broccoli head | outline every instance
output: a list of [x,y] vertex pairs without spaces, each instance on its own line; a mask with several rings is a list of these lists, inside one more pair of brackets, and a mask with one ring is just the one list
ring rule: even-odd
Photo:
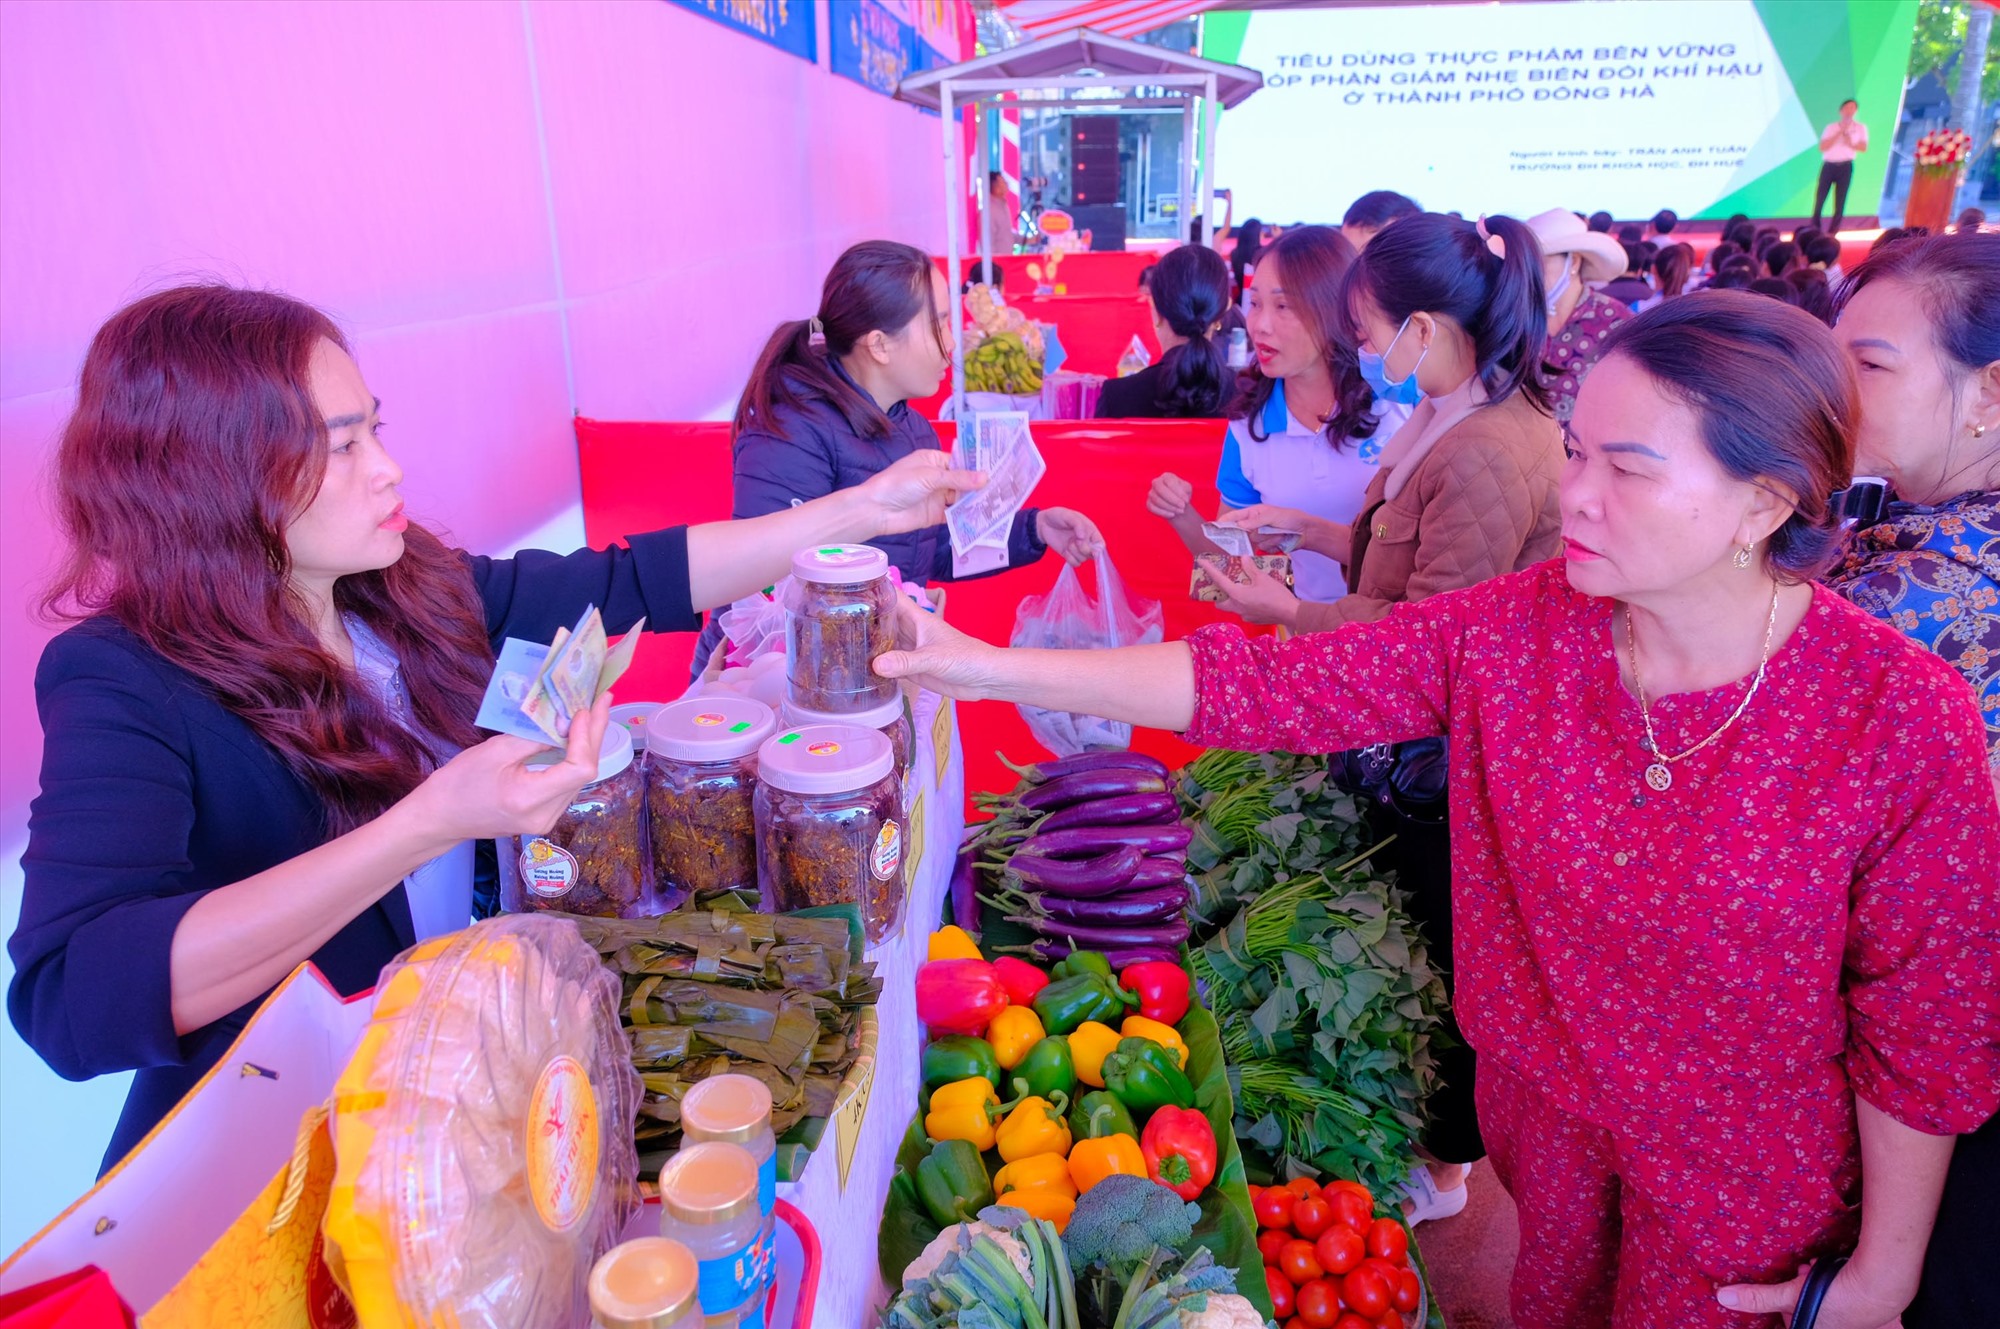
[[1188,1246],[1201,1208],[1196,1204],[1182,1201],[1173,1191],[1146,1177],[1116,1173],[1103,1179],[1080,1197],[1062,1239],[1073,1268],[1091,1265],[1118,1270],[1146,1262],[1156,1247],[1178,1252]]

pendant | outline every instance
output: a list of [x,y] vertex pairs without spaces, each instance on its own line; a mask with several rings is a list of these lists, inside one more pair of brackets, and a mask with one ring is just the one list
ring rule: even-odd
[[1657,761],[1648,766],[1645,772],[1646,783],[1655,791],[1664,792],[1670,788],[1672,781],[1671,770],[1664,764]]

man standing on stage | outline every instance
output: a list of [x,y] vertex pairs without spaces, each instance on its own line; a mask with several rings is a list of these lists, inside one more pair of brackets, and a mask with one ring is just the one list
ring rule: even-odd
[[1839,232],[1852,179],[1854,159],[1868,147],[1868,129],[1856,118],[1858,103],[1849,98],[1841,104],[1837,120],[1825,128],[1819,141],[1823,162],[1818,179],[1812,216],[1813,224],[1818,228],[1829,189],[1833,191],[1834,206],[1831,233]]

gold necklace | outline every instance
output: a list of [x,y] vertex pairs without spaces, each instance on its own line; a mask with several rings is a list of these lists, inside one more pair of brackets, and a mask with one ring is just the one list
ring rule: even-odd
[[1671,765],[1679,762],[1717,741],[1743,714],[1762,682],[1771,653],[1779,586],[1774,582],[1762,655],[1758,668],[1744,697],[1731,715],[1710,735],[1680,753],[1670,755],[1660,750],[1654,732],[1647,695],[1640,677],[1631,606],[1625,608],[1629,661],[1646,731],[1643,747],[1654,758],[1644,771],[1644,782],[1657,792],[1665,792],[1672,784]]

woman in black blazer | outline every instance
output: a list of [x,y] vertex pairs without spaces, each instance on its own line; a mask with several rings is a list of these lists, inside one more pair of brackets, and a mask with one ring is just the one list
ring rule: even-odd
[[974,484],[937,452],[917,453],[857,488],[754,521],[671,528],[632,538],[629,548],[487,560],[450,549],[402,513],[399,470],[380,442],[378,408],[337,329],[317,310],[278,294],[196,285],[149,296],[115,315],[93,340],[57,463],[58,504],[71,548],[49,604],[78,622],[47,645],[35,678],[45,741],[40,792],[32,806],[8,1012],[25,1040],[67,1079],[138,1070],[105,1161],[123,1157],[223,1053],[271,988],[308,959],[345,995],[371,987],[383,965],[422,936],[470,922],[470,840],[546,830],[594,773],[609,699],[572,725],[566,759],[542,772],[526,768],[537,745],[472,727],[496,645],[506,635],[544,641],[596,603],[609,631],[698,629],[700,608],[728,603],[782,576],[797,548],[919,528],[941,521],[949,496]]
[[1187,245],[1171,250],[1148,273],[1155,331],[1164,350],[1159,362],[1128,376],[1105,381],[1095,411],[1096,418],[1222,418],[1236,387],[1221,344],[1225,322],[1231,314],[1229,272],[1224,260],[1207,246]]

